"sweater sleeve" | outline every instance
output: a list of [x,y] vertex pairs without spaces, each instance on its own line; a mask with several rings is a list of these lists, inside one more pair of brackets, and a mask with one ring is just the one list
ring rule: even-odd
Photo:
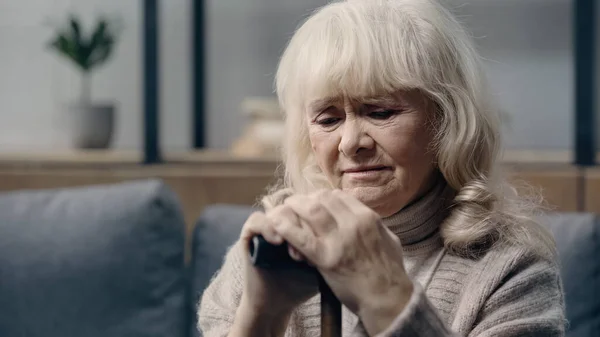
[[415,284],[413,293],[408,303],[404,309],[400,314],[387,329],[376,336],[377,337],[410,336],[456,336],[452,331],[448,329],[444,323],[440,318],[426,296],[423,290],[419,285]]
[[465,335],[471,337],[484,337],[493,336],[506,337],[529,336],[564,336],[565,321],[564,317],[562,287],[557,266],[539,261],[518,271],[514,271],[501,281],[495,291],[487,298],[482,307],[474,307],[470,313],[457,313],[456,319],[468,321],[467,316],[476,316],[474,323],[464,334],[459,334],[453,331],[443,322],[430,302],[421,287],[415,285],[415,290],[407,306],[388,328],[376,337],[407,336],[456,336]]
[[240,244],[236,244],[231,247],[226,255],[224,263],[204,292],[202,296],[198,310],[198,328],[204,337],[222,337],[226,336],[234,322],[236,311],[240,303],[243,289],[242,280],[243,264],[241,252],[242,248]]
[[564,336],[566,324],[564,308],[564,298],[559,269],[556,264],[545,260],[526,260],[505,277],[493,293],[488,298],[479,312],[478,319],[469,335],[478,337],[497,336]]

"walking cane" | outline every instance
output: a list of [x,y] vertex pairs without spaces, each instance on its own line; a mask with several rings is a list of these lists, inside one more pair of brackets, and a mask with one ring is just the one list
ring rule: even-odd
[[[299,262],[294,260],[289,256],[288,251],[287,242],[280,245],[274,245],[266,241],[262,236],[259,235],[252,238],[249,250],[251,261],[254,265],[261,268],[272,269],[306,268],[315,269],[304,262]],[[341,337],[341,304],[319,273],[319,289],[321,297],[321,337]]]

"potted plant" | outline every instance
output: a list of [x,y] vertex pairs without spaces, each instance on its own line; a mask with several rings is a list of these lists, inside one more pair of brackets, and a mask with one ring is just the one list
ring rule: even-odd
[[49,43],[50,48],[69,60],[77,67],[81,75],[81,87],[78,101],[71,104],[68,109],[71,114],[72,130],[72,140],[76,148],[109,148],[114,130],[115,108],[114,103],[104,104],[92,103],[91,92],[91,79],[93,72],[108,61],[113,54],[118,34],[115,23],[105,18],[100,18],[89,36],[85,36],[79,19],[72,14],[66,27],[59,27],[55,37]]

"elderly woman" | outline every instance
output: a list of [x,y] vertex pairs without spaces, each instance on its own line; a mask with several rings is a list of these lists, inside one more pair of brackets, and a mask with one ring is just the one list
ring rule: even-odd
[[500,145],[499,118],[484,80],[480,60],[467,34],[447,10],[433,0],[350,0],[329,4],[313,14],[296,32],[282,57],[276,77],[277,93],[286,116],[286,139],[284,145],[285,176],[280,185],[263,199],[264,211],[252,214],[244,225],[239,241],[229,250],[223,266],[204,293],[199,308],[199,327],[206,336],[314,336],[319,334],[319,300],[316,276],[301,270],[284,272],[258,269],[249,263],[248,248],[251,237],[260,234],[273,244],[288,242],[290,257],[314,266],[343,305],[343,335],[367,336],[564,336],[563,297],[552,238],[535,220],[532,203],[517,195],[500,173],[497,159]]

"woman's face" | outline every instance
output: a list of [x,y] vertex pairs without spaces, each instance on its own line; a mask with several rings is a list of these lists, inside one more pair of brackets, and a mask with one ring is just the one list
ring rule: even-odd
[[427,100],[419,92],[399,92],[393,95],[369,99],[353,100],[346,97],[339,97],[310,101],[307,106],[309,136],[315,156],[320,167],[334,186],[348,192],[378,213],[381,217],[387,217],[397,212],[428,189],[434,181],[434,155],[429,147],[432,140],[431,120]]

